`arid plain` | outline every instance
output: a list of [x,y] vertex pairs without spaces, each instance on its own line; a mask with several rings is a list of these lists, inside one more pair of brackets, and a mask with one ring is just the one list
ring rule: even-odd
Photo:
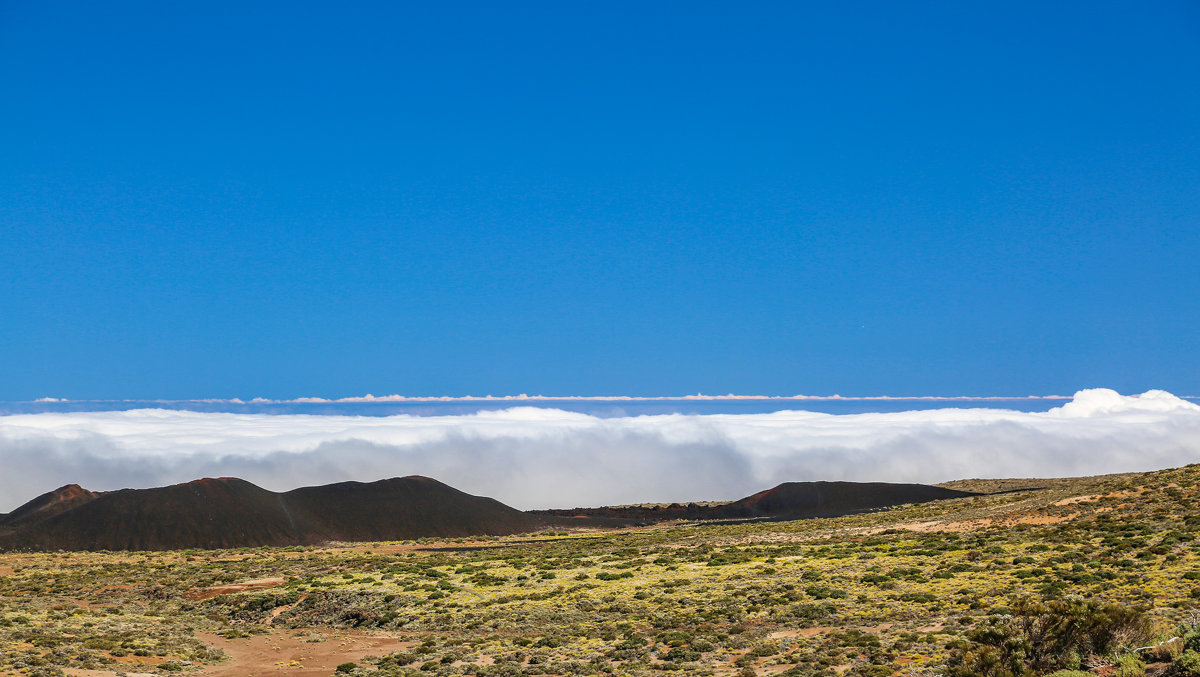
[[978,495],[829,518],[763,522],[671,521],[639,527],[558,529],[511,536],[185,551],[11,552],[0,555],[0,674],[72,675],[189,673],[209,675],[779,675],[1040,675],[1068,669],[1096,675],[1200,674],[1200,543],[1194,538],[1200,523],[1200,465],[1157,472],[1054,480],[965,480],[942,486]]

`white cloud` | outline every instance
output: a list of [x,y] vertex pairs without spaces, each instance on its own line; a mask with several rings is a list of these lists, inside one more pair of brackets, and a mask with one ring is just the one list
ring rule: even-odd
[[[603,395],[581,396],[514,395],[454,396],[408,396],[396,394],[381,396],[371,394],[333,399],[318,397],[303,397],[281,400],[258,397],[248,400],[253,403],[276,404],[346,403],[446,403],[509,402],[575,402],[579,401],[602,402],[667,402],[690,401],[879,401],[974,402],[1010,402],[1016,400],[1066,400],[1071,398],[1061,395],[995,396],[888,396],[796,395],[785,396],[769,395],[706,395],[697,393],[693,395],[671,396],[621,396]],[[243,403],[241,399],[235,398],[231,400],[190,400],[162,401],[175,403],[198,402],[220,402]],[[34,402],[63,402],[67,401],[42,398]]]
[[522,407],[457,416],[354,416],[237,414],[146,409],[118,412],[48,413],[0,416],[0,511],[9,510],[41,492],[74,481],[96,490],[163,485],[208,476],[238,476],[273,490],[352,479],[366,481],[407,474],[427,474],[468,492],[491,496],[520,508],[585,506],[643,501],[731,499],[789,480],[861,480],[935,482],[967,477],[1046,477],[1156,469],[1200,461],[1200,407],[1158,390],[1132,397],[1101,389],[1082,391],[1062,407],[1039,413],[973,408],[844,415],[791,411],[763,414],[670,415],[604,418],[546,408]]

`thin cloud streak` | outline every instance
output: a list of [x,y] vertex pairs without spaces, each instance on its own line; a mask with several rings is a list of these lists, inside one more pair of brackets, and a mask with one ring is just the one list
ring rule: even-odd
[[456,416],[370,416],[231,414],[154,409],[96,412],[23,414],[0,417],[0,511],[8,510],[44,491],[75,481],[95,490],[156,486],[208,476],[238,476],[275,491],[344,480],[368,481],[413,473],[431,476],[470,493],[488,495],[520,508],[585,506],[634,502],[733,499],[787,480],[840,480],[937,482],[968,477],[1046,477],[1146,470],[1200,462],[1200,407],[1158,390],[1131,397],[1099,389],[1080,392],[1062,406],[1043,413],[981,408],[836,415],[792,410],[766,414],[663,415],[605,418],[547,408],[521,407]]
[[888,395],[866,396],[818,395],[740,395],[736,394],[708,395],[698,393],[693,395],[665,396],[624,396],[602,395],[579,396],[535,395],[520,394],[516,395],[410,396],[397,394],[378,396],[372,394],[338,398],[330,398],[311,396],[288,399],[275,399],[262,397],[221,399],[215,398],[184,400],[157,399],[153,400],[75,400],[53,397],[36,398],[32,403],[139,402],[154,402],[164,404],[208,403],[249,404],[314,404],[337,403],[416,403],[543,402],[668,402],[691,401],[737,401],[892,402],[918,401],[925,402],[982,402],[1043,401],[1070,400],[1070,396],[1058,395],[990,396],[902,396]]

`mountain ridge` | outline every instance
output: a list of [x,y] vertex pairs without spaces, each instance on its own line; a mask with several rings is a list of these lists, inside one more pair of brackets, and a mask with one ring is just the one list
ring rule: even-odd
[[162,487],[95,492],[73,483],[41,495],[0,518],[0,550],[166,550],[311,545],[334,541],[389,541],[433,537],[497,536],[531,532],[550,527],[614,528],[673,521],[746,520],[784,520],[843,515],[907,504],[979,495],[975,493],[928,485],[873,482],[786,482],[735,501],[726,502],[520,511],[491,498],[471,495],[428,477],[414,475],[367,482],[348,481],[275,492],[235,477],[204,478]]
[[[125,489],[109,492],[87,492],[76,505],[57,511],[38,510],[40,505],[53,504],[63,490],[47,493],[18,508],[0,523],[0,549],[63,550],[172,550],[176,549],[308,545],[330,541],[360,541],[509,534],[537,530],[543,521],[489,498],[473,496],[426,477],[412,476],[387,479],[369,483],[349,482],[297,489],[276,494],[239,478],[204,478],[185,483],[147,489]],[[30,516],[20,522],[13,517]]]
[[591,521],[598,525],[618,526],[623,520],[633,523],[652,523],[676,520],[785,520],[844,515],[907,504],[974,496],[980,494],[930,485],[875,482],[843,482],[812,481],[808,482],[786,482],[735,501],[716,503],[679,503],[651,505],[539,510],[530,512],[550,518],[575,520],[582,524]]

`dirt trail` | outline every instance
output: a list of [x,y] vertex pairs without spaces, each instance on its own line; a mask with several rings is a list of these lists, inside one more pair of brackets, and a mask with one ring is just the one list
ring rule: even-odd
[[[116,673],[112,671],[96,670],[90,670],[71,668],[65,668],[64,673],[70,677],[113,677]],[[123,671],[124,677],[160,677],[155,673],[131,672]],[[10,674],[8,673],[0,673],[0,676]],[[11,673],[15,675],[20,673]]]
[[293,604],[284,605],[276,607],[269,612],[269,616],[266,622],[268,625],[274,622],[282,614],[294,608],[307,599],[309,595],[305,593]]
[[[279,631],[266,635],[257,635],[246,638],[226,639],[212,634],[198,633],[197,637],[208,644],[226,652],[230,660],[204,668],[196,674],[218,677],[251,677],[279,673],[291,675],[330,675],[340,663],[356,662],[369,655],[384,655],[414,646],[417,642],[359,631],[347,630],[311,629]],[[313,642],[306,640],[318,635],[326,637],[324,641]]]
[[241,583],[217,586],[191,591],[185,594],[186,598],[196,601],[201,601],[211,599],[221,595],[277,587],[287,582],[285,578],[265,578],[245,581]]
[[[355,630],[319,628],[274,631],[269,634],[233,639],[227,639],[211,633],[197,633],[197,637],[209,645],[221,649],[229,656],[229,660],[202,668],[189,674],[217,677],[256,677],[273,674],[330,676],[341,663],[361,661],[366,656],[379,656],[417,646],[418,642]],[[71,677],[112,677],[119,670],[129,677],[157,677],[155,673],[126,671],[131,666],[115,665],[108,670],[65,669],[65,673]],[[8,673],[0,672],[0,677],[7,677]]]

